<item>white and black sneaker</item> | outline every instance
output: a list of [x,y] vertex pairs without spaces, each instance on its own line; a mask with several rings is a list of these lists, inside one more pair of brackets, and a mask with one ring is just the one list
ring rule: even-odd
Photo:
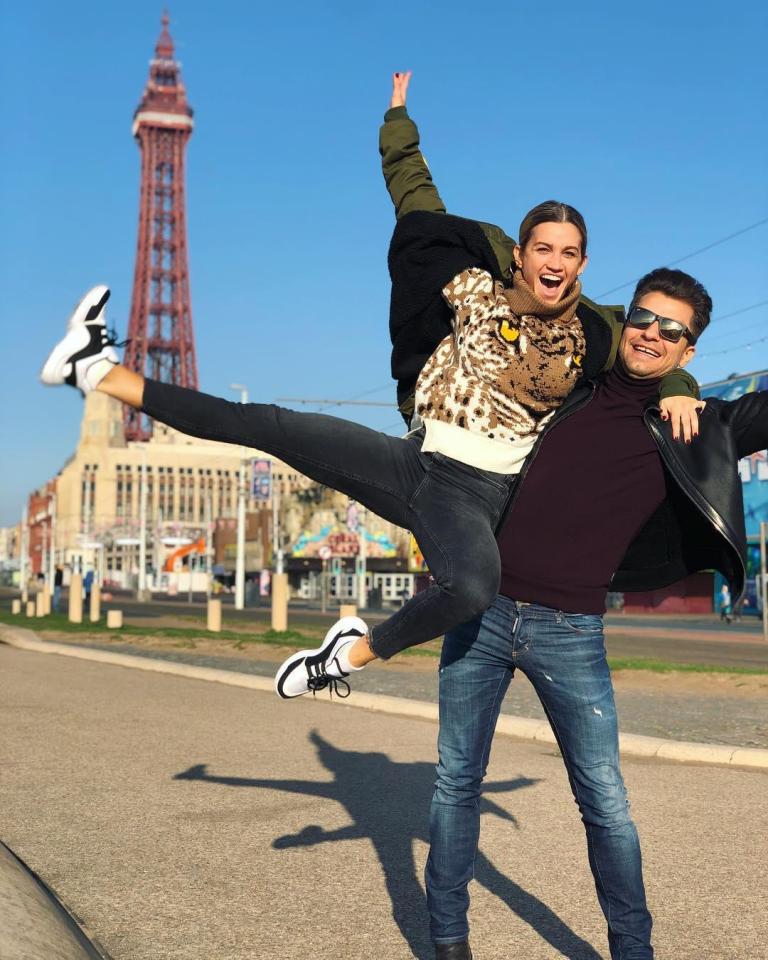
[[67,330],[69,331],[81,325],[99,321],[100,316],[110,296],[110,290],[106,285],[100,284],[90,289],[77,304],[67,322]]
[[350,665],[348,659],[342,652],[343,648],[369,632],[364,621],[357,617],[343,617],[329,630],[321,646],[314,650],[299,651],[288,658],[279,668],[275,677],[275,690],[282,699],[291,699],[310,692],[315,693],[328,687],[342,698],[349,695],[351,689],[346,679],[355,668]]
[[77,305],[68,322],[66,335],[52,350],[41,370],[40,379],[44,384],[52,386],[66,383],[79,389],[85,394],[96,388],[103,378],[119,360],[114,348],[117,344],[115,336],[107,332],[103,311],[110,294],[108,288],[103,285],[98,285],[90,290]]

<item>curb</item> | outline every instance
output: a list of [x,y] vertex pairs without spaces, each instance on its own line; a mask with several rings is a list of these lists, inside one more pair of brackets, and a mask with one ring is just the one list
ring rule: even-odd
[[[24,650],[48,654],[55,654],[114,665],[251,689],[274,694],[274,682],[268,678],[214,668],[201,667],[164,660],[141,657],[40,640],[32,630],[2,624],[0,628],[0,642]],[[620,752],[623,756],[768,770],[768,749],[762,749],[664,739],[634,734],[620,734]],[[346,700],[328,701],[334,704],[433,721],[439,721],[438,705],[422,701],[361,692],[355,694],[353,703]],[[508,736],[555,745],[556,740],[548,723],[540,720],[500,714],[495,732]]]
[[0,900],[3,904],[3,913],[0,919],[0,955],[6,960],[24,960],[28,958],[54,957],[58,960],[109,960],[109,956],[97,941],[92,940],[75,915],[67,907],[47,883],[4,843],[0,840]]

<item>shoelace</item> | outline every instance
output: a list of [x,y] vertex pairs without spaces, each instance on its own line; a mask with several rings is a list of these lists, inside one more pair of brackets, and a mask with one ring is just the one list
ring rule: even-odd
[[120,348],[124,347],[130,343],[131,339],[126,339],[122,341],[117,340],[118,335],[115,327],[108,330],[104,326],[102,335],[103,339],[103,346],[112,346]]
[[[310,676],[307,680],[307,688],[312,691],[314,697],[316,693],[328,687],[331,699],[334,693],[340,698],[345,698],[349,696],[351,692],[350,686],[345,679],[332,677],[324,673],[318,676]],[[341,692],[340,685],[346,688],[346,692]]]

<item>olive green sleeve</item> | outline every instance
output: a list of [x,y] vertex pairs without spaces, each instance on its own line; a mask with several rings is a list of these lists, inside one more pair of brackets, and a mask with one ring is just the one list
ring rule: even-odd
[[663,377],[660,385],[659,394],[661,400],[676,396],[685,396],[700,400],[700,393],[698,384],[696,380],[693,376],[683,369],[677,369],[672,371]]
[[379,136],[379,148],[386,185],[394,204],[397,219],[412,211],[425,211],[445,214],[446,209],[433,181],[428,167],[419,147],[419,135],[417,125],[409,118],[405,107],[395,107],[387,111]]

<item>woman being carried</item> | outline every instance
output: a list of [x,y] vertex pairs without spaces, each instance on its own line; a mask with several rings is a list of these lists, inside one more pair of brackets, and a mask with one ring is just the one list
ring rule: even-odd
[[[514,254],[515,267],[510,287],[504,287],[498,260],[481,224],[437,212],[416,213],[399,221],[389,255],[393,284],[393,318],[419,305],[431,317],[439,293],[450,308],[451,326],[419,373],[414,396],[418,425],[402,440],[341,419],[260,404],[240,404],[147,378],[121,365],[105,327],[103,309],[110,292],[103,286],[94,287],[75,308],[65,337],[54,347],[41,372],[41,381],[103,392],[188,435],[256,448],[277,457],[315,481],[347,494],[381,517],[413,532],[435,582],[371,630],[357,616],[336,622],[318,649],[297,652],[282,664],[274,680],[277,693],[286,700],[342,682],[375,658],[387,659],[406,648],[434,638],[485,611],[498,592],[500,564],[495,532],[517,473],[545,425],[588,368],[595,373],[612,364],[617,338],[601,314],[581,320],[579,276],[586,265],[587,232],[582,216],[570,206],[552,201],[536,206],[523,220]],[[675,394],[676,414],[687,428],[694,419],[696,384],[678,371],[662,381],[662,395]]]

